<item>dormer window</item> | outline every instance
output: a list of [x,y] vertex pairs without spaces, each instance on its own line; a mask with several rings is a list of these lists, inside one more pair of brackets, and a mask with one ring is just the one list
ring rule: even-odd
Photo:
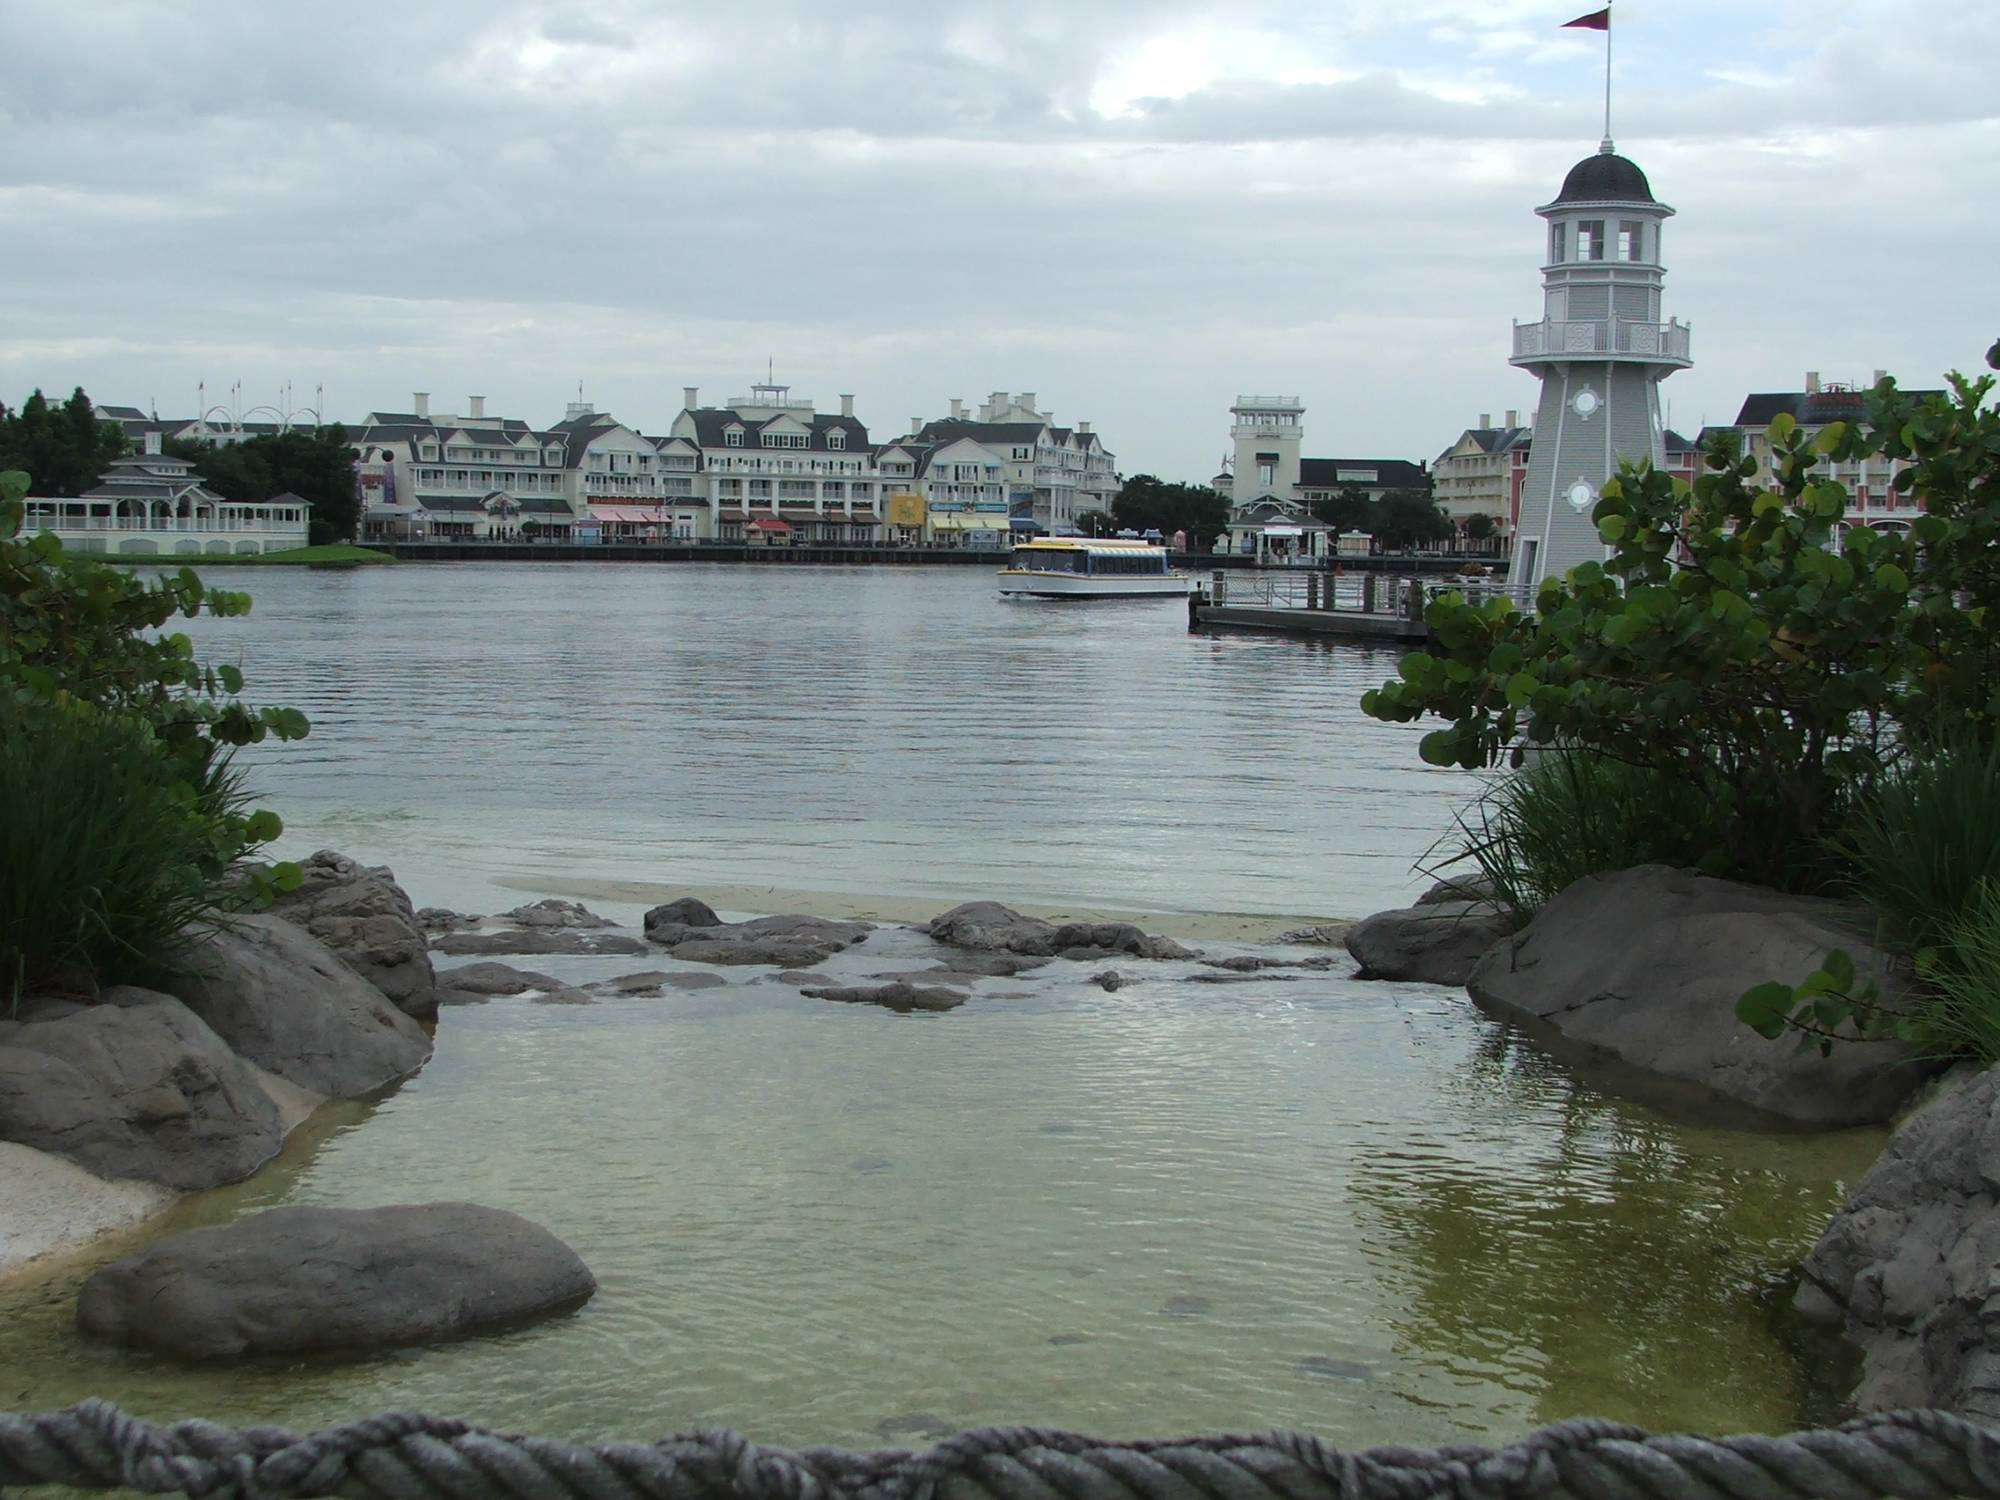
[[438,446],[433,442],[427,442],[422,445],[422,458],[426,461],[436,461],[438,457]]
[[828,435],[828,448],[834,450],[844,450],[846,435],[843,431],[835,430]]
[[727,446],[736,447],[742,446],[743,434],[742,429],[731,427],[726,433],[725,437]]

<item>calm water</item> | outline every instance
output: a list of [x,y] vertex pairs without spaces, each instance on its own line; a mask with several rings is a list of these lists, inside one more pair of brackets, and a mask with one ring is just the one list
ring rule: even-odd
[[[740,970],[725,989],[572,1008],[511,1001],[445,1012],[432,1064],[382,1102],[323,1110],[271,1172],[178,1208],[170,1225],[217,1221],[282,1202],[365,1204],[458,1196],[517,1210],[559,1231],[597,1270],[600,1295],[573,1318],[463,1344],[372,1359],[191,1370],[90,1345],[70,1330],[74,1276],[0,1296],[0,1407],[41,1407],[101,1393],[149,1414],[317,1424],[396,1404],[451,1410],[510,1428],[624,1437],[721,1422],[774,1442],[911,1443],[974,1422],[1042,1422],[1123,1435],[1295,1425],[1353,1444],[1502,1435],[1585,1411],[1666,1427],[1773,1428],[1824,1417],[1838,1392],[1770,1315],[1773,1287],[1880,1145],[1879,1132],[1775,1138],[1690,1126],[1602,1096],[1443,989],[1362,984],[1343,972],[1212,986],[1173,963],[1110,995],[1061,963],[934,1017],[824,1004]],[[1177,605],[1003,606],[980,571],[847,571],[592,567],[243,574],[259,597],[254,620],[201,627],[239,651],[259,695],[308,709],[315,739],[264,758],[263,777],[304,848],[322,841],[396,865],[420,902],[482,903],[523,887],[610,879],[946,902],[973,894],[1174,911],[1357,912],[1409,890],[1408,861],[1443,828],[1462,783],[1416,770],[1409,734],[1358,719],[1352,699],[1392,658],[1274,641],[1188,639]],[[830,966],[853,975],[928,961],[927,939],[886,929]],[[530,959],[529,966],[580,979],[653,966],[650,961]],[[632,921],[639,900],[596,903]]]

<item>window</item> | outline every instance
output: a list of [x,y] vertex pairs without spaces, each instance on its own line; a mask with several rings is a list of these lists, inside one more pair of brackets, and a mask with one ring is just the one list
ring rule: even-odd
[[844,450],[845,444],[846,432],[837,430],[829,434],[828,441],[828,448],[835,450]]
[[726,445],[734,447],[742,446],[743,431],[738,428],[730,428],[726,434]]
[[1600,261],[1604,259],[1605,222],[1600,220],[1579,221],[1577,227],[1576,260],[1581,261]]
[[1553,223],[1550,228],[1550,238],[1549,261],[1553,263],[1560,263],[1564,258],[1566,227],[1563,223]]
[[1644,227],[1641,221],[1620,221],[1618,259],[1635,262],[1643,260],[1643,249]]

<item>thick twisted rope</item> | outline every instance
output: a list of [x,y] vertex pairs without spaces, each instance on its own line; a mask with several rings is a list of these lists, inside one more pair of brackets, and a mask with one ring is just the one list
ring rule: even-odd
[[95,1399],[54,1413],[0,1414],[0,1487],[43,1484],[186,1495],[196,1500],[300,1500],[327,1495],[357,1500],[1425,1500],[1808,1500],[1945,1500],[1949,1497],[2000,1497],[2000,1434],[1946,1412],[1914,1411],[1873,1415],[1833,1429],[1782,1436],[1659,1436],[1593,1418],[1559,1423],[1504,1447],[1382,1448],[1347,1454],[1307,1435],[1283,1432],[1115,1443],[1057,1430],[1018,1427],[969,1430],[924,1452],[767,1449],[727,1430],[694,1431],[653,1442],[586,1444],[496,1433],[463,1421],[395,1411],[305,1436],[272,1427],[231,1429],[198,1420],[157,1426]]

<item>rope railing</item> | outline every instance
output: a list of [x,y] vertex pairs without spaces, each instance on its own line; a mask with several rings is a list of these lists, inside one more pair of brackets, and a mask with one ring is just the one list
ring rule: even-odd
[[1349,1453],[1300,1433],[1193,1437],[1120,1443],[1053,1429],[1001,1426],[969,1430],[925,1450],[772,1449],[723,1429],[686,1432],[651,1443],[583,1443],[499,1433],[461,1420],[394,1411],[304,1436],[271,1426],[233,1429],[200,1420],[154,1425],[95,1399],[60,1411],[0,1415],[0,1488],[45,1485],[186,1495],[196,1500],[647,1500],[1426,1500],[1890,1500],[2000,1499],[2000,1433],[1945,1411],[1907,1411],[1867,1416],[1837,1428],[1779,1436],[1657,1435],[1596,1418],[1559,1422],[1506,1446],[1385,1447]]

